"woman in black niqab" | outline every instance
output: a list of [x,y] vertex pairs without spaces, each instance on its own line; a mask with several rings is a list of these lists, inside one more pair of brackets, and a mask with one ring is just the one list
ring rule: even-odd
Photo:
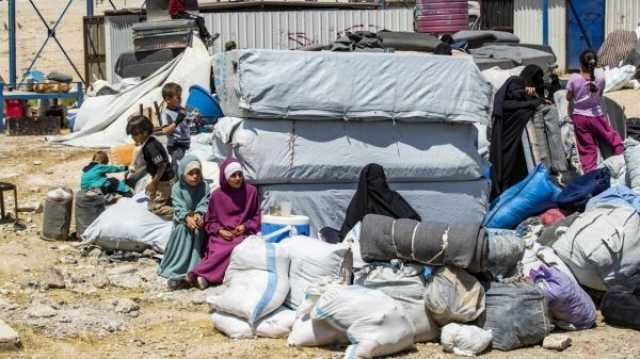
[[390,189],[388,185],[383,167],[377,164],[369,164],[362,169],[360,174],[358,188],[347,209],[345,220],[339,232],[339,240],[342,241],[355,224],[361,221],[368,214],[376,214],[383,215],[395,218],[408,218],[421,222],[421,218],[416,212],[400,194]]
[[494,99],[493,122],[491,133],[490,154],[490,161],[492,165],[491,178],[492,182],[491,201],[497,197],[506,190],[526,177],[528,174],[522,141],[522,135],[527,123],[534,115],[537,107],[545,102],[539,95],[539,91],[544,90],[543,85],[542,70],[534,65],[528,65],[519,76],[511,76],[498,91]]

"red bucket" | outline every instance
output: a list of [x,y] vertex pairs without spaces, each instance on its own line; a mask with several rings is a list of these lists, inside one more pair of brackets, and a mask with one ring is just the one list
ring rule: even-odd
[[20,118],[25,116],[25,104],[23,100],[5,100],[6,117],[9,118]]

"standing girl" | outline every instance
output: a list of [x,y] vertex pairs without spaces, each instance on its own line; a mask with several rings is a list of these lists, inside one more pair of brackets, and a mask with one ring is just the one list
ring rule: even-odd
[[189,275],[190,281],[196,281],[199,288],[205,289],[209,284],[221,284],[229,263],[232,250],[248,236],[258,233],[261,223],[260,203],[257,189],[253,185],[246,183],[240,163],[234,159],[227,159],[220,165],[220,188],[213,192],[205,221],[205,228],[209,237],[205,256]]
[[204,216],[207,210],[209,195],[209,186],[203,181],[201,163],[194,155],[186,154],[180,162],[179,167],[179,182],[173,185],[172,192],[172,198],[174,209],[173,217],[174,225],[169,241],[159,268],[159,275],[168,279],[168,286],[172,289],[177,289],[185,282],[188,273],[201,259],[206,237],[204,230]]
[[596,169],[598,156],[598,143],[605,143],[612,148],[614,155],[620,155],[625,151],[620,135],[612,128],[604,114],[601,103],[605,87],[605,80],[603,76],[594,74],[597,64],[597,56],[592,50],[586,50],[580,55],[581,69],[580,74],[572,74],[567,84],[567,98],[570,103],[570,112],[572,121],[574,125],[577,147],[583,172],[586,173]]

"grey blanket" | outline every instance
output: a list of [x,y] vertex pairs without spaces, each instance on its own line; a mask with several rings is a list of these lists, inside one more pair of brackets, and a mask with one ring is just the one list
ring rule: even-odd
[[420,263],[433,266],[451,265],[460,268],[467,269],[472,272],[480,272],[486,270],[488,246],[481,224],[477,220],[461,217],[452,223],[432,217],[423,218],[423,223],[408,219],[394,219],[390,217],[370,214],[365,217],[362,224],[362,229],[360,242],[361,254],[365,261],[388,261],[394,259]]

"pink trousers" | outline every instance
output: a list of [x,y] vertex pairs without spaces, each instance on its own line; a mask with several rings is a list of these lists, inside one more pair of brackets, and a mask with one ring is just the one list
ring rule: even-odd
[[603,143],[609,146],[613,149],[614,155],[618,155],[624,153],[624,147],[622,139],[615,129],[612,128],[605,116],[593,117],[574,114],[571,116],[574,126],[577,147],[583,172],[586,173],[596,169],[598,157],[598,144]]

